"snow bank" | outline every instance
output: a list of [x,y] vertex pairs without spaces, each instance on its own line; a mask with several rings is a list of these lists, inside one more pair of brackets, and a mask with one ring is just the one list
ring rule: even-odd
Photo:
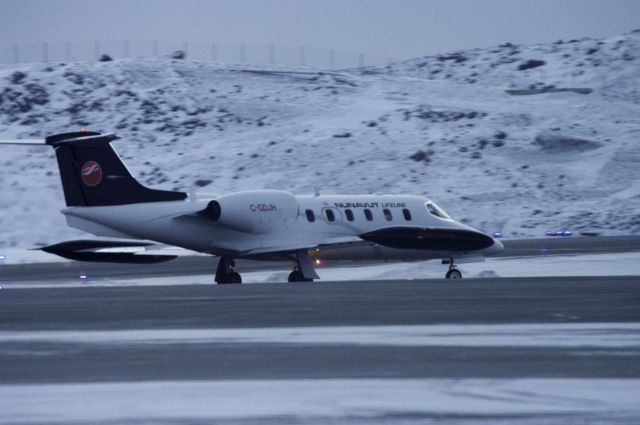
[[[18,65],[0,70],[0,138],[35,137],[87,127],[92,130],[117,132],[124,138],[115,144],[134,174],[147,184],[161,188],[222,193],[238,190],[271,188],[311,194],[316,187],[323,193],[418,193],[432,198],[461,221],[489,232],[500,230],[506,236],[542,236],[545,230],[563,227],[606,234],[640,233],[640,177],[638,136],[640,132],[640,32],[609,39],[576,41],[530,46],[507,45],[416,59],[384,67],[328,72],[255,66],[232,66],[173,59],[131,59],[92,63],[62,63]],[[0,247],[27,247],[80,237],[82,233],[66,227],[62,214],[63,198],[53,153],[48,147],[3,147],[0,162],[0,209]],[[504,89],[532,86],[593,87],[591,95],[566,92],[512,97]],[[542,149],[534,142],[541,133],[549,140],[583,140],[578,149]],[[545,61],[544,65],[519,70],[520,65],[532,59]]]

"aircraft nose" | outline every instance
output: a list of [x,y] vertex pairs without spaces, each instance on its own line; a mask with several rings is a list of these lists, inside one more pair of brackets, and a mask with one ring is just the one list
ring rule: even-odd
[[491,238],[493,239],[493,244],[487,248],[485,250],[485,254],[496,254],[504,250],[504,246],[501,241],[495,238]]

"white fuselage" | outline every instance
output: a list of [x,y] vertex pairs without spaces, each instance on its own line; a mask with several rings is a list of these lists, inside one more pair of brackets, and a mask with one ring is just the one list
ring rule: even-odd
[[[431,211],[427,208],[426,203],[433,205],[427,198],[416,196],[394,195],[349,195],[297,196],[281,191],[249,191],[226,195],[209,200],[161,202],[95,207],[73,207],[63,210],[69,225],[98,235],[146,239],[210,254],[237,256],[303,249],[312,249],[320,246],[360,241],[359,235],[386,227],[409,226],[443,229],[473,229],[455,221],[439,210]],[[207,209],[211,202],[215,202],[219,217],[215,220],[199,213]],[[503,248],[497,240],[494,250]],[[484,253],[490,253],[493,248],[487,248]]]

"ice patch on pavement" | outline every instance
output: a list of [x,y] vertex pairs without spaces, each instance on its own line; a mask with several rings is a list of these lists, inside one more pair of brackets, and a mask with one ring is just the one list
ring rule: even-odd
[[264,421],[268,423],[360,423],[365,419],[377,423],[395,423],[408,415],[414,419],[446,421],[472,416],[476,419],[506,418],[518,422],[514,416],[539,416],[543,423],[549,423],[549,415],[560,415],[561,423],[578,423],[587,418],[577,419],[570,415],[603,415],[610,420],[620,417],[638,417],[640,410],[636,395],[640,393],[640,379],[502,379],[331,379],[323,380],[178,381],[17,385],[0,385],[0,421],[4,424],[51,424],[54,417],[56,423],[84,423],[91,422],[127,424],[136,423],[192,423],[196,421]]
[[392,346],[442,346],[487,347],[493,346],[530,347],[603,348],[607,347],[626,348],[640,348],[640,323],[554,323],[550,324],[433,325],[344,326],[228,329],[162,329],[63,331],[0,331],[0,343],[25,342],[47,342],[93,344],[197,344],[212,343],[229,344],[233,343],[296,344],[338,344]]

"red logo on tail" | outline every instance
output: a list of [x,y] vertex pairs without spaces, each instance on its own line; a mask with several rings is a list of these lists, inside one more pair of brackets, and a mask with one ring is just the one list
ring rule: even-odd
[[81,169],[81,177],[83,182],[88,186],[92,187],[97,185],[101,182],[102,178],[102,170],[100,166],[97,162],[93,161],[88,161],[84,163]]

